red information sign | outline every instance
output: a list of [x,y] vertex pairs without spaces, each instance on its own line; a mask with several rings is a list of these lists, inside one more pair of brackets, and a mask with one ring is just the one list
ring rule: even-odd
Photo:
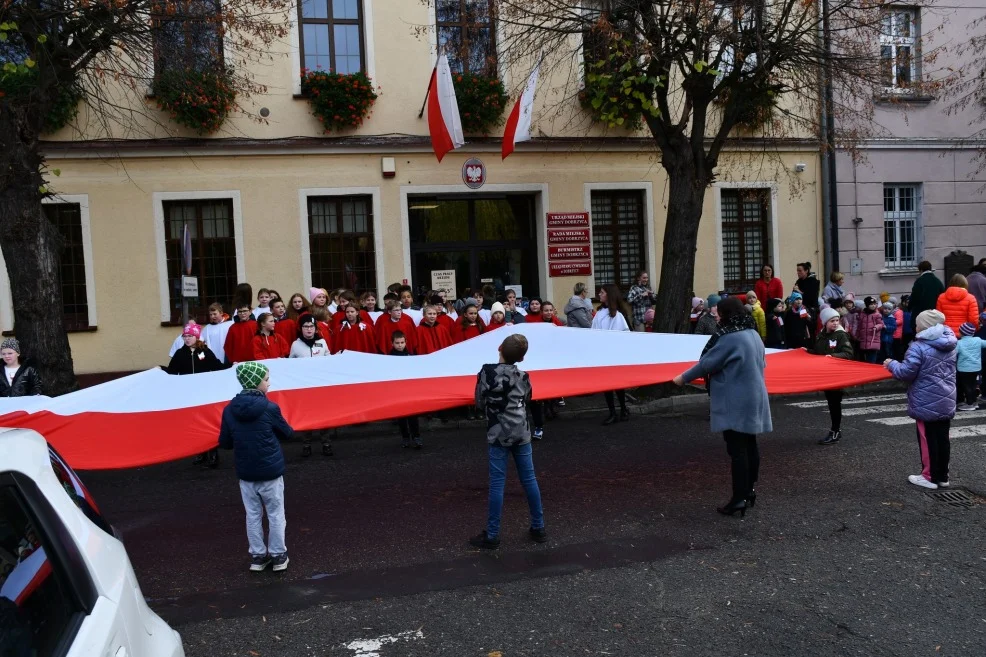
[[583,261],[555,261],[549,262],[549,277],[572,276],[587,276],[591,275],[591,262],[587,260]]
[[574,245],[552,246],[548,246],[548,251],[549,259],[553,260],[574,259],[591,259],[591,254],[589,244],[572,244]]
[[588,228],[576,228],[574,229],[548,229],[548,244],[565,244],[590,243],[590,232]]
[[547,213],[547,228],[588,228],[590,225],[590,220],[589,213],[583,212],[579,213]]

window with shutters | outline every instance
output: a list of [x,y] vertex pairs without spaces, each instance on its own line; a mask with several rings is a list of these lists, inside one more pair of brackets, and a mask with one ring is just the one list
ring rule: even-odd
[[312,286],[325,289],[346,288],[358,293],[377,290],[377,280],[371,196],[308,197],[309,232]]
[[356,73],[365,70],[365,47],[363,35],[363,9],[361,0],[299,0],[300,39],[301,59],[304,68],[311,71],[320,70],[344,74]]
[[62,294],[63,319],[65,331],[83,331],[90,328],[87,291],[85,254],[84,250],[81,205],[77,203],[44,203],[41,208],[47,219],[55,226],[63,240],[59,266]]
[[163,202],[169,294],[170,321],[176,325],[182,320],[182,246],[184,225],[188,226],[191,241],[192,267],[191,275],[198,279],[199,297],[189,298],[189,317],[202,324],[208,322],[208,306],[216,301],[226,305],[231,302],[237,282],[236,248],[233,215],[233,203],[231,199],[211,199],[207,200],[171,201]]
[[594,281],[597,288],[607,284],[616,284],[626,291],[633,284],[637,273],[647,268],[645,253],[645,204],[643,192],[634,190],[615,190],[611,191],[593,191],[591,199],[592,242],[594,274]]
[[769,261],[770,245],[770,189],[721,189],[721,202],[722,265],[725,291],[739,293],[751,290],[759,276],[761,266]]

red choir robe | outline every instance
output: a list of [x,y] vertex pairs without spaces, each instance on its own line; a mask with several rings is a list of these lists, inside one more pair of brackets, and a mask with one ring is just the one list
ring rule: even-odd
[[528,311],[528,313],[525,317],[525,321],[528,323],[543,322],[542,316],[540,312],[536,313],[531,313],[533,312]]
[[550,321],[542,317],[544,316],[538,315],[541,319],[540,321],[547,323],[551,323],[557,326],[565,326],[566,324],[559,319],[556,315],[552,317]]
[[481,318],[477,318],[477,323],[472,325],[465,325],[461,318],[455,322],[453,330],[451,334],[452,342],[456,344],[478,336],[485,332],[486,328],[485,324]]
[[487,330],[494,330],[502,327],[507,325],[505,321],[498,322],[491,319],[491,322],[487,326]]
[[[333,333],[337,333],[346,319],[346,315],[345,310],[340,308],[330,319],[330,326]],[[373,322],[368,312],[364,310],[360,310],[360,321],[371,327],[373,326]]]
[[326,343],[327,346],[331,349],[331,343],[332,345],[331,336],[332,333],[330,323],[326,322],[318,321],[317,324],[318,333]]
[[257,331],[257,324],[256,320],[251,319],[246,321],[235,323],[229,328],[223,349],[229,363],[241,363],[253,360],[253,339]]
[[403,313],[399,321],[394,322],[389,314],[385,312],[378,319],[374,327],[377,340],[378,350],[383,354],[389,354],[392,349],[392,334],[399,329],[406,337],[408,354],[416,354],[416,327],[411,317]]
[[269,336],[265,335],[255,335],[252,342],[252,360],[261,360],[287,357],[290,351],[290,345],[286,342],[282,336],[275,333]]
[[440,313],[437,318],[437,323],[445,327],[448,332],[449,332],[450,336],[454,328],[456,321],[451,318],[448,314],[444,313]]
[[342,323],[333,337],[332,354],[345,350],[367,353],[378,353],[377,345],[372,324],[364,321],[359,321],[354,325],[347,322]]
[[283,319],[277,320],[275,327],[275,333],[283,338],[286,343],[290,346],[298,337],[298,329],[296,321],[289,318],[285,315]]
[[416,339],[417,355],[423,355],[432,353],[450,346],[452,343],[451,337],[446,327],[437,322],[433,325],[429,325],[423,320],[416,328]]

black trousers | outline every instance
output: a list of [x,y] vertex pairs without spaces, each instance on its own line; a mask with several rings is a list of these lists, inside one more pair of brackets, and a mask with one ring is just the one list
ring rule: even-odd
[[614,395],[618,399],[622,411],[627,411],[626,398],[626,394],[625,390],[618,390],[616,391],[609,391],[605,392],[605,399],[609,410],[611,414],[615,414],[615,402]]
[[331,434],[334,430],[323,429],[325,430],[319,430],[307,431],[302,433],[302,441],[303,445],[310,445],[313,438],[317,437],[323,445],[327,445],[331,446]]
[[748,494],[753,491],[759,475],[760,457],[756,435],[737,432],[732,430],[725,430],[724,435],[728,454],[731,458],[732,482],[732,495],[731,502],[745,500]]
[[403,439],[408,440],[411,438],[415,438],[420,436],[419,420],[417,416],[411,416],[398,419],[398,425]]
[[977,400],[977,395],[976,391],[979,372],[957,372],[957,399],[958,403],[975,404]]
[[545,423],[544,412],[544,402],[540,401],[532,402],[530,406],[533,424],[535,428],[543,428]]
[[842,418],[842,403],[844,395],[844,390],[840,389],[836,390],[827,390],[823,392],[826,399],[831,418],[831,431],[840,431]]
[[949,482],[950,442],[949,436],[950,419],[935,421],[916,421],[917,432],[922,464],[922,475],[932,483]]

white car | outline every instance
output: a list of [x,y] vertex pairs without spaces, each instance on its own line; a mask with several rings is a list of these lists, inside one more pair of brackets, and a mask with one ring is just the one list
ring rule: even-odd
[[5,657],[185,657],[180,636],[147,606],[123,544],[113,534],[81,480],[39,434],[29,430],[0,428],[0,656]]

